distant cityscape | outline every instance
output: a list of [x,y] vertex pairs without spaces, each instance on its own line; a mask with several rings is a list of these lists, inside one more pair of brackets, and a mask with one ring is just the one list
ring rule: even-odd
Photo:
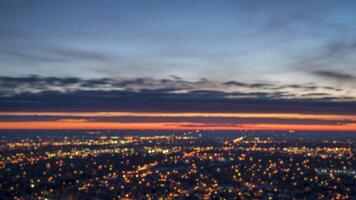
[[299,132],[207,131],[3,131],[0,135],[0,199],[169,199],[356,199],[356,151],[355,134],[348,132],[331,133],[325,132]]
[[43,0],[0,0],[0,200],[202,200],[356,200],[356,1],[327,0],[184,0],[106,0],[102,1],[74,0],[49,1]]

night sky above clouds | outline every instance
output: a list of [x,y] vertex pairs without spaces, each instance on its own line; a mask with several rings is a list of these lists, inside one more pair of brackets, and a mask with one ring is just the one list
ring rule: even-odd
[[189,129],[194,128],[280,130],[294,129],[307,130],[356,130],[356,12],[356,1],[264,1],[260,0],[242,1],[157,1],[43,1],[13,0],[15,1],[0,1],[0,129],[53,129],[60,127],[71,129]]

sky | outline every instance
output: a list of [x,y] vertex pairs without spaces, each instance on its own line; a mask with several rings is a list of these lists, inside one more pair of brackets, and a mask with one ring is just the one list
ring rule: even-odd
[[[243,1],[233,0],[171,0],[140,1],[130,0],[83,1],[14,0],[0,2],[0,129],[65,129],[195,129],[199,128],[222,129],[245,129],[272,130],[276,129],[325,130],[356,130],[356,22],[356,2],[351,1],[311,0],[306,1],[274,0],[270,1],[256,0]],[[92,113],[88,117],[82,113]],[[174,116],[165,116],[169,112]]]

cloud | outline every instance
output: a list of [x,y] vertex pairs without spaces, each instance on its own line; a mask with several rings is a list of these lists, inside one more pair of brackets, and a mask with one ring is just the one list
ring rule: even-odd
[[103,61],[110,60],[110,56],[109,56],[106,54],[101,53],[93,51],[79,49],[61,48],[56,48],[51,50],[52,53],[57,56],[60,57],[71,59],[90,60],[94,60]]
[[[38,63],[58,63],[74,61],[89,61],[106,62],[114,60],[114,56],[107,53],[104,53],[92,50],[69,48],[52,47],[50,48],[43,48],[30,50],[25,48],[19,49],[7,50],[9,49],[0,49],[0,54],[6,55],[23,61]],[[0,34],[1,36],[1,31]],[[120,56],[115,56],[118,57]]]
[[315,71],[312,73],[323,78],[327,78],[332,79],[343,81],[352,81],[356,80],[356,76],[355,76],[351,74],[342,73],[333,71],[322,70],[318,71]]
[[2,51],[1,54],[6,55],[19,59],[26,61],[37,62],[45,63],[54,62],[62,62],[66,61],[66,59],[57,57],[42,55],[38,55],[41,53],[35,53],[23,52],[19,50],[20,51]]
[[273,86],[272,84],[264,83],[245,83],[234,81],[228,81],[224,83],[224,85],[231,86],[239,86],[243,87],[258,88],[267,88]]
[[346,54],[353,53],[356,49],[356,41],[341,41],[343,40],[339,41],[333,42],[327,45],[325,54],[330,57],[331,56],[342,56]]
[[348,81],[356,79],[354,74],[348,72],[353,72],[355,60],[356,46],[356,41],[345,38],[337,38],[339,39],[328,40],[328,42],[312,47],[308,49],[305,49],[305,53],[299,53],[293,56],[291,63],[289,67],[291,67],[299,71],[304,71],[307,73],[321,77],[327,79],[341,81]]

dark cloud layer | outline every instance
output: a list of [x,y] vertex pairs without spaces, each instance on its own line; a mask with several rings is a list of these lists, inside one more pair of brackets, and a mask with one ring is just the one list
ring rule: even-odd
[[[8,96],[31,93],[32,94],[43,92],[55,92],[90,91],[94,90],[103,91],[155,91],[163,91],[175,93],[197,92],[202,93],[205,91],[214,92],[223,92],[227,94],[245,97],[250,95],[257,96],[293,97],[297,98],[298,92],[321,93],[316,91],[320,89],[324,90],[325,96],[334,97],[333,92],[342,90],[341,88],[326,86],[320,86],[312,83],[304,84],[284,84],[259,82],[255,83],[249,83],[234,81],[227,81],[222,83],[211,81],[207,79],[200,79],[196,81],[188,81],[176,76],[169,77],[164,79],[156,79],[145,77],[141,78],[125,79],[100,78],[98,79],[83,79],[75,77],[44,77],[33,75],[32,76],[16,77],[0,77],[0,96]],[[326,76],[333,76],[341,78],[348,78],[349,75],[340,74],[324,71],[314,72]],[[296,93],[288,93],[287,90],[292,90]],[[343,99],[343,96],[336,96],[340,98]]]
[[[240,83],[234,82],[218,83],[203,79],[196,81],[187,81],[177,77],[162,79],[141,78],[133,79],[87,79],[30,76],[26,77],[0,77],[0,111],[7,111],[129,111],[152,112],[280,112],[329,113],[356,114],[356,100],[352,97],[333,96],[334,88],[320,87],[316,85],[282,85],[267,83]],[[298,94],[285,91],[289,88],[296,88],[305,93]],[[329,93],[314,92],[318,89],[328,89]]]

